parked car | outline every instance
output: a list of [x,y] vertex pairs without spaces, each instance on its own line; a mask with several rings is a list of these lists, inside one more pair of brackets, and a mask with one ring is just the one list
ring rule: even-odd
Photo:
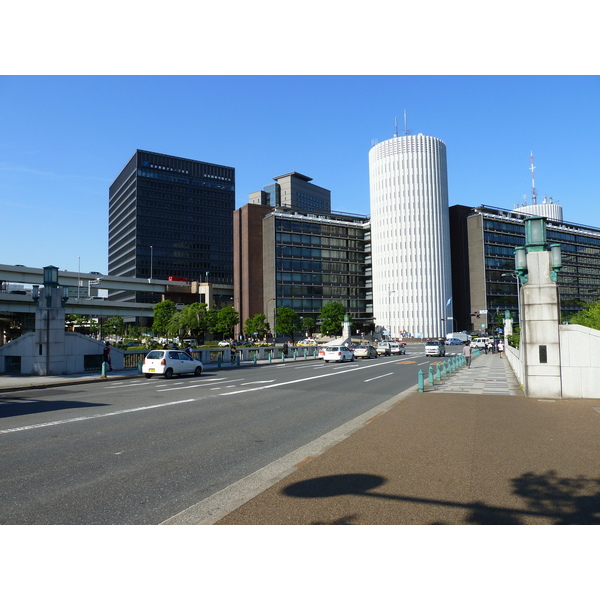
[[354,356],[357,358],[378,358],[379,355],[374,347],[370,345],[358,345],[354,350]]
[[146,356],[143,362],[142,371],[146,378],[150,378],[154,375],[162,375],[169,380],[173,375],[192,374],[196,376],[200,376],[203,370],[203,366],[202,362],[189,356],[186,352],[178,350],[152,350]]
[[435,340],[428,340],[425,344],[425,356],[445,356],[445,345],[443,341],[433,339]]
[[405,345],[401,344],[398,342],[389,342],[390,350],[391,354],[398,354],[398,355],[407,353],[406,352],[405,347]]
[[377,347],[376,351],[377,351],[378,355],[382,355],[389,356],[391,355],[391,350],[389,342],[380,342]]
[[334,362],[354,361],[354,354],[352,350],[343,346],[323,346],[324,352],[323,358],[325,362],[335,361]]

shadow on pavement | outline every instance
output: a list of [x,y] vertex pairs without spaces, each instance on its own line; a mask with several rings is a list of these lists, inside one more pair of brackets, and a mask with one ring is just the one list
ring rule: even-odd
[[[467,524],[498,525],[515,525],[524,524],[523,518],[541,518],[545,523],[580,525],[600,524],[600,480],[583,477],[572,478],[560,477],[554,470],[542,474],[526,473],[511,480],[513,493],[525,501],[527,507],[522,509],[496,506],[482,502],[466,503],[404,495],[385,494],[372,491],[387,481],[384,477],[361,473],[327,476],[310,479],[294,483],[283,489],[283,495],[300,498],[321,498],[348,495],[386,499],[393,501],[416,503],[465,509],[469,511],[463,522]],[[360,520],[356,514],[340,517],[326,524],[351,524]],[[431,524],[445,524],[439,521]]]
[[0,399],[0,419],[17,416],[56,411],[77,408],[88,408],[102,406],[107,406],[103,403],[96,403],[62,400],[38,400],[26,398],[13,398],[7,399]]

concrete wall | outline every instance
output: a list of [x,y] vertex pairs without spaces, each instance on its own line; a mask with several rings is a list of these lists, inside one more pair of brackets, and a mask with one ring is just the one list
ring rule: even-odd
[[[61,357],[60,367],[57,366],[49,373],[53,375],[84,372],[84,355],[102,355],[104,343],[74,332],[65,332],[64,345],[64,357]],[[0,374],[5,372],[5,356],[21,356],[21,374],[28,374],[32,375],[39,374],[36,370],[36,364],[39,358],[38,345],[35,332],[31,332],[23,335],[0,348]],[[124,356],[123,352],[111,346],[111,361],[113,369],[118,370],[124,368]],[[51,366],[55,366],[53,361]]]
[[509,345],[505,339],[505,355],[509,363],[516,378],[521,386],[524,386],[524,374],[523,363],[522,365],[520,350]]
[[600,398],[600,331],[574,324],[559,326],[562,384],[562,396],[568,398]]
[[[560,343],[560,360],[561,398],[600,398],[600,330],[591,329],[578,325],[559,325]],[[522,355],[518,349],[505,344],[505,355],[519,383],[524,386],[524,369],[522,360]]]

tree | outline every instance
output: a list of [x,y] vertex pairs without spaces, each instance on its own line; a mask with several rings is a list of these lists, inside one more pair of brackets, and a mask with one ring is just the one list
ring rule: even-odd
[[315,320],[311,317],[303,317],[300,324],[302,331],[304,335],[312,336],[312,335],[316,328],[316,324]]
[[214,327],[215,331],[223,335],[223,340],[226,336],[233,337],[233,332],[235,327],[239,322],[239,314],[232,306],[226,306],[218,311],[216,323]]
[[120,316],[111,316],[102,326],[102,330],[105,335],[116,335],[122,338],[124,331],[124,319]]
[[600,330],[600,302],[596,302],[588,305],[585,309],[577,313],[570,318],[570,323],[576,324],[591,328]]
[[179,314],[178,321],[179,328],[186,337],[197,337],[206,331],[208,325],[206,320],[207,312],[207,304],[198,302],[185,306]]
[[340,302],[329,302],[323,306],[323,308],[320,314],[320,318],[322,322],[321,327],[321,333],[328,335],[340,335],[342,332],[342,325],[346,312],[344,305]]
[[276,318],[275,333],[290,337],[293,343],[294,341],[294,332],[298,330],[299,326],[299,318],[296,312],[291,308],[283,306],[278,306],[276,314]]
[[259,338],[263,338],[268,330],[270,329],[270,325],[266,320],[266,316],[261,313],[249,318],[245,320],[244,328],[244,332],[247,336],[252,337],[255,333]]
[[156,304],[154,307],[153,329],[156,335],[167,335],[169,331],[172,318],[177,311],[175,303],[170,300],[166,300]]

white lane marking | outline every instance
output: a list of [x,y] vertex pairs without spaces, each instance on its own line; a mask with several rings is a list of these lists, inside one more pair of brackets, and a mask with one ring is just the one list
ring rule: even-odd
[[344,373],[353,372],[357,370],[367,369],[383,365],[383,363],[375,364],[363,366],[353,365],[349,365],[343,370],[338,370],[320,375],[316,375],[300,379],[299,379],[267,385],[228,392],[219,394],[223,396],[243,393],[251,391],[256,391],[299,383],[316,379],[344,374]]
[[273,379],[271,380],[266,380],[262,381],[250,382],[243,383],[240,385],[250,385],[267,383],[271,383],[276,380]]
[[88,420],[107,417],[153,409],[198,401],[203,399],[201,398],[193,398],[189,399],[169,402],[154,405],[115,411],[109,413],[89,415],[60,420],[32,425],[25,426],[2,430],[0,430],[0,434],[4,434],[35,429],[44,427],[53,426]]
[[[153,409],[204,400],[206,398],[193,398],[191,399],[175,401],[135,408],[121,410],[108,413],[83,416],[32,425],[0,430],[0,435],[10,433],[35,429],[81,421],[107,417]],[[361,370],[379,366],[383,363],[352,368],[341,371],[337,371],[295,380],[268,385],[229,392],[222,393],[221,396],[230,395],[282,386],[327,377],[339,375],[356,370]],[[214,380],[207,384],[208,385],[212,384]],[[211,388],[217,390],[221,388]]]
[[390,373],[389,373],[382,375],[369,379],[364,380],[365,382],[369,382],[383,377],[386,377],[393,374],[391,371]]
[[141,383],[119,384],[114,384],[107,386],[102,386],[106,389],[110,389],[130,387],[141,386],[151,385],[153,383],[151,382],[145,382]]

